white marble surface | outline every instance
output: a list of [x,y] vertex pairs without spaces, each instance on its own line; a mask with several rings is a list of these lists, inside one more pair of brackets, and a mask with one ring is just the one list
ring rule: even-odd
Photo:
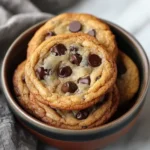
[[149,57],[150,57],[150,50],[148,46],[148,44],[150,41],[150,0],[82,0],[73,7],[67,10],[67,11],[72,12],[83,12],[93,14],[97,16],[111,21],[119,25],[124,28],[130,32],[134,34],[134,36],[138,39],[145,49]]
[[[150,0],[82,0],[73,7],[68,9],[67,11],[72,12],[83,12],[93,14],[97,16],[111,21],[121,26],[130,32],[137,38],[144,48],[149,58],[150,58]],[[147,96],[147,99],[141,114],[134,128],[126,135],[122,137],[117,141],[113,144],[112,144],[107,147],[103,149],[105,150],[150,150],[150,116],[149,118],[150,112],[150,99],[149,101],[150,93],[150,89]],[[39,148],[39,150],[50,150],[52,149],[48,146],[43,147],[43,143]]]

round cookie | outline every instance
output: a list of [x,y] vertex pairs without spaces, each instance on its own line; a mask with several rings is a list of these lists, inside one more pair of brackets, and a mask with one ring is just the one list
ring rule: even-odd
[[94,104],[99,101],[99,97],[103,96],[115,83],[117,73],[116,69],[116,65],[114,61],[110,57],[103,47],[99,45],[98,41],[94,37],[81,33],[75,33],[71,34],[59,35],[43,42],[29,58],[28,58],[25,69],[25,76],[27,85],[31,92],[37,99],[43,103],[59,109],[72,110],[84,109]]
[[131,100],[138,90],[139,86],[140,79],[139,78],[139,72],[137,67],[133,61],[124,53],[120,51],[119,50],[119,54],[117,60],[118,58],[117,62],[118,74],[117,81],[117,85],[120,95],[120,99],[121,103],[127,102],[127,101]]
[[30,56],[37,47],[44,41],[53,36],[61,34],[70,33],[82,32],[90,35],[95,37],[99,42],[100,44],[104,46],[109,53],[113,58],[116,58],[118,51],[115,39],[115,37],[108,26],[108,25],[103,22],[103,21],[96,17],[88,14],[69,13],[65,13],[57,16],[51,19],[37,31],[31,40],[28,45],[27,56]]
[[115,86],[102,98],[100,100],[97,104],[86,109],[77,111],[77,110],[68,111],[56,109],[54,109],[38,101],[37,100],[30,92],[27,87],[24,78],[24,70],[25,62],[23,62],[23,63],[19,65],[14,74],[13,81],[17,98],[22,107],[28,112],[40,120],[50,125],[61,128],[72,129],[82,129],[91,128],[105,124],[116,111],[119,103],[119,97],[117,88]]

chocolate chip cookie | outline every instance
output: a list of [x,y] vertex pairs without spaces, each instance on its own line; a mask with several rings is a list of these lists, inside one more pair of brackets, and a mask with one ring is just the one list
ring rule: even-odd
[[[26,85],[25,87],[25,80],[24,71],[25,61],[21,63],[17,68],[14,73],[13,80],[14,90],[16,94],[16,96],[19,101],[19,103],[27,108],[28,99],[29,97],[29,91],[27,87]],[[23,101],[22,99],[23,97]]]
[[42,117],[44,113],[44,111],[42,109],[38,108],[38,105],[32,101],[31,101],[30,97],[32,97],[30,92],[26,84],[24,70],[25,65],[26,61],[23,62],[19,65],[18,66],[15,71],[14,74],[13,79],[14,91],[16,95],[16,97],[19,103],[25,111],[30,112],[28,113],[32,114],[38,118]]
[[117,80],[117,84],[119,91],[120,95],[120,99],[122,103],[123,103],[132,99],[135,94],[138,90],[139,86],[139,72],[137,67],[133,61],[124,53],[120,51],[119,52],[119,53],[117,61],[118,75]]
[[29,89],[32,94],[41,102],[52,107],[60,109],[71,110],[77,110],[86,108],[94,104],[99,101],[99,97],[103,96],[115,83],[117,73],[116,68],[116,64],[107,52],[104,47],[100,46],[98,41],[93,37],[89,35],[81,33],[70,34],[58,35],[47,40],[42,43],[36,50],[28,59],[25,68],[25,78]]
[[112,57],[112,58],[116,58],[118,51],[115,39],[115,37],[112,33],[108,25],[98,18],[97,18],[94,16],[87,14],[70,13],[66,13],[57,16],[51,19],[37,31],[29,43],[28,48],[27,56],[28,54],[28,56],[32,54],[35,49],[44,41],[54,36],[61,34],[69,33],[73,33],[82,32],[90,35],[94,37],[98,40],[101,45],[103,45]]
[[[67,111],[67,110],[54,109],[38,101],[37,100],[36,102],[34,97],[31,98],[31,101],[33,101],[33,105],[38,105],[37,109],[35,106],[35,110],[39,109],[43,110],[44,114],[40,119],[41,120],[50,125],[57,127],[71,129],[82,129],[91,128],[105,124],[113,115],[116,111],[119,103],[119,96],[117,88],[116,89],[116,85],[111,91],[101,98],[99,98],[99,101],[95,104],[94,105],[82,110],[71,110]],[[41,116],[40,113],[39,116]]]
[[40,102],[32,95],[27,87],[26,82],[24,78],[24,72],[25,62],[22,62],[17,68],[14,74],[13,81],[15,89],[15,92],[18,100],[21,105],[25,110],[26,111],[40,120],[50,125],[57,127],[69,129],[83,129],[90,128],[102,125],[107,122],[112,115],[116,112],[119,102],[119,97],[117,88],[115,86],[104,96],[100,98],[98,102],[94,105],[82,110],[69,110],[69,111],[51,108],[51,107]]

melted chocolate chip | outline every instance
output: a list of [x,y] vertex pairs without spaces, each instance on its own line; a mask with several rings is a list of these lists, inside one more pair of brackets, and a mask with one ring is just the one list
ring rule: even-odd
[[51,31],[50,31],[46,34],[45,39],[46,40],[51,37],[56,35],[55,32]]
[[59,56],[64,55],[67,50],[65,46],[62,44],[59,44],[55,45],[50,49],[52,53],[56,54],[55,55],[55,56]]
[[71,92],[69,93],[74,93],[78,88],[76,84],[73,82],[69,81],[65,83],[64,83],[61,88],[61,91],[64,93]]
[[82,110],[81,110],[76,114],[75,118],[76,116],[76,119],[80,120],[85,119],[88,117],[89,113],[90,112],[86,109]]
[[41,67],[36,70],[36,75],[37,75],[39,79],[43,80],[45,75],[49,75],[50,73],[50,69],[44,69],[44,67]]
[[74,46],[70,46],[69,50],[72,52],[77,52],[78,51],[78,47]]
[[78,83],[86,84],[90,85],[90,83],[91,81],[89,76],[81,78],[78,79]]
[[25,76],[22,76],[22,82],[25,83]]
[[88,31],[88,34],[94,37],[96,36],[96,32],[93,28],[92,30]]
[[82,129],[86,129],[88,127],[86,126],[82,126]]
[[70,61],[73,65],[74,64],[78,65],[78,67],[82,59],[82,56],[79,54],[73,54],[72,56],[71,54]]
[[101,63],[101,59],[98,55],[94,54],[90,54],[88,58],[88,60],[89,64],[93,67],[98,67]]
[[100,79],[100,76],[98,76],[97,78],[96,76],[96,81]]
[[74,21],[70,23],[69,26],[69,30],[72,32],[77,32],[81,30],[81,26],[82,27],[80,22],[78,21]]
[[64,66],[66,67],[59,68],[58,71],[58,76],[62,78],[70,76],[72,73],[72,69],[68,66]]
[[119,77],[125,73],[126,73],[127,70],[125,64],[124,64],[120,55],[118,55],[117,60],[117,65],[118,73],[118,77]]

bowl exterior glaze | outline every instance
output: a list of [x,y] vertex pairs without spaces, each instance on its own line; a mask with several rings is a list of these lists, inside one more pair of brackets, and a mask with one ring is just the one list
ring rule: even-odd
[[102,148],[114,142],[121,137],[127,133],[133,126],[135,124],[138,117],[138,114],[130,123],[120,130],[114,133],[109,135],[110,136],[105,136],[105,137],[94,140],[84,141],[76,141],[78,142],[72,141],[68,141],[53,139],[43,135],[36,131],[31,129],[32,128],[27,127],[26,125],[19,121],[21,124],[23,126],[30,132],[35,135],[38,139],[51,146],[56,147],[62,150],[94,150]]
[[146,55],[143,49],[136,39],[126,31],[118,26],[110,22],[104,21],[109,25],[116,36],[116,38],[119,48],[123,50],[128,55],[132,58],[137,65],[139,69],[140,75],[140,86],[139,90],[134,99],[136,99],[135,103],[129,111],[125,114],[119,118],[101,127],[93,128],[94,129],[76,130],[78,131],[73,130],[61,129],[49,126],[39,121],[28,114],[20,107],[16,100],[15,95],[13,90],[12,79],[13,73],[18,64],[26,58],[26,54],[27,44],[35,32],[39,27],[45,23],[45,21],[35,25],[27,30],[18,37],[10,47],[5,56],[3,61],[1,73],[3,89],[9,106],[16,117],[23,126],[42,140],[51,145],[53,145],[62,149],[71,149],[71,150],[75,149],[89,150],[98,148],[107,145],[129,131],[136,121],[138,117],[140,111],[144,103],[149,83],[149,63]]

